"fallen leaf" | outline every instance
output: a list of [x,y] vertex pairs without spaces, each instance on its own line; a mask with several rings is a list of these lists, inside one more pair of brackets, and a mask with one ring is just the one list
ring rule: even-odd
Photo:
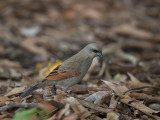
[[100,106],[85,100],[82,100],[78,99],[79,103],[80,103],[86,107],[90,108],[94,110],[96,110],[100,112],[107,113],[111,112],[112,110],[104,108]]
[[58,120],[62,119],[63,115],[64,115],[70,111],[70,109],[69,111],[70,105],[68,104],[66,104],[64,108],[59,111],[51,117],[46,120]]
[[115,99],[115,95],[113,95],[110,100],[110,103],[109,108],[113,109],[114,110],[116,108],[117,104],[117,100]]
[[103,103],[105,102],[103,101],[107,99],[102,99],[105,98],[110,95],[111,95],[111,92],[109,91],[98,91],[100,92],[95,92],[95,93],[91,95],[84,99],[90,102],[92,102],[99,105]]
[[142,103],[141,101],[136,101],[138,100],[134,101],[136,100],[126,99],[120,99],[120,103],[121,102],[135,108],[138,110],[139,110],[144,113],[158,120],[160,119],[160,117],[156,116],[157,113],[157,116],[160,112],[160,111],[156,111],[151,109],[143,104]]
[[1,106],[5,105],[6,101],[7,101],[11,100],[6,96],[0,96],[0,106]]
[[38,43],[42,42],[41,41],[33,37],[32,38],[28,38],[24,40],[21,42],[21,46],[27,50],[35,54],[47,56],[48,55],[47,51],[42,47],[40,47],[36,44]]
[[107,86],[109,88],[115,92],[117,94],[121,94],[127,90],[128,90],[126,86],[124,86],[117,84],[104,80],[102,80]]
[[79,111],[81,111],[83,113],[80,118],[83,118],[84,119],[91,115],[91,112],[90,112],[84,107],[80,104],[78,100],[73,97],[69,97],[69,98],[64,99],[65,101],[72,105],[76,105],[78,107]]
[[119,34],[128,35],[132,37],[136,37],[142,39],[148,39],[153,37],[153,36],[150,32],[140,29],[139,29],[134,26],[130,24],[122,24],[122,25],[111,28],[110,31],[112,34]]
[[7,60],[9,59],[0,59],[0,66],[11,67],[17,68],[21,68],[21,66],[18,62]]
[[102,17],[100,12],[95,9],[89,8],[82,10],[82,13],[81,13],[84,18],[95,19],[100,19]]
[[41,102],[40,100],[40,106],[43,108],[47,109],[50,113],[56,111],[58,108],[55,107],[49,103],[42,100]]
[[128,86],[131,88],[136,87],[149,86],[151,85],[147,83],[145,83],[140,81],[130,73],[127,73],[130,78],[131,81],[128,82]]
[[78,120],[81,113],[79,112],[76,113],[76,112],[72,114],[63,118],[63,120]]
[[24,92],[25,88],[26,87],[15,87],[17,88],[13,88],[10,92],[5,95],[6,96],[8,97],[14,95]]
[[111,112],[107,114],[107,120],[119,120],[119,114],[118,116],[115,112]]
[[130,93],[129,95],[130,97],[134,97],[135,99],[139,99],[143,100],[147,101],[145,100],[150,101],[148,100],[153,101],[160,101],[160,97],[158,95],[157,97],[155,96],[148,95],[144,93]]

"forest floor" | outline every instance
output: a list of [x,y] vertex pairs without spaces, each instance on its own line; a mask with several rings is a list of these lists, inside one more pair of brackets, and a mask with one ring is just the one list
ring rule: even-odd
[[[143,1],[135,0],[85,0],[23,0],[1,0],[0,3],[0,120],[20,120],[24,119],[31,120],[39,120],[43,119],[52,120],[131,120],[151,120],[153,119],[160,120],[160,6],[160,0],[147,0]],[[45,76],[64,60],[76,53],[86,45],[95,42],[102,47],[103,57],[103,61],[95,58],[89,70],[81,83],[70,88],[68,91],[71,95],[70,96],[64,93],[61,88],[57,88],[57,95],[51,97],[46,100],[43,97],[43,89],[39,89],[22,99],[18,98],[24,91],[45,78]]]

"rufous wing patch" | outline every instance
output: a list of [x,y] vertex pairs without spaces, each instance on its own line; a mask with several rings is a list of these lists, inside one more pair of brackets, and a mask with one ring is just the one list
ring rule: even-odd
[[71,71],[63,70],[61,69],[59,65],[58,68],[54,69],[45,79],[46,80],[59,80],[68,79],[69,78],[78,76],[80,73],[81,72],[75,71],[73,71],[69,70]]

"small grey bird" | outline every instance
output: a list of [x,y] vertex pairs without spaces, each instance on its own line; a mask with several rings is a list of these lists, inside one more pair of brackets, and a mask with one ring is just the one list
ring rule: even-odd
[[92,62],[94,57],[99,56],[101,59],[103,56],[101,50],[95,43],[90,43],[92,44],[89,44],[85,47],[79,52],[66,60],[60,65],[53,70],[43,81],[37,84],[26,91],[22,94],[21,93],[20,98],[22,98],[26,96],[31,92],[39,88],[42,88],[46,86],[53,86],[54,90],[54,94],[56,94],[56,87],[54,86],[58,86],[62,87],[62,90],[68,94],[68,91],[67,93],[68,88],[80,82],[83,78],[87,72]]

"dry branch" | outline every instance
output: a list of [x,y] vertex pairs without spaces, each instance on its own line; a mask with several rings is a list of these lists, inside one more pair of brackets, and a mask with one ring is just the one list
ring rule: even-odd
[[160,90],[160,88],[159,87],[151,86],[143,86],[141,87],[137,87],[128,89],[127,91],[123,92],[123,94],[124,96],[127,92],[134,91],[147,88],[151,88]]
[[4,106],[0,107],[0,112],[9,110],[13,108],[40,108],[40,104],[38,103],[20,103],[16,102],[12,102]]

